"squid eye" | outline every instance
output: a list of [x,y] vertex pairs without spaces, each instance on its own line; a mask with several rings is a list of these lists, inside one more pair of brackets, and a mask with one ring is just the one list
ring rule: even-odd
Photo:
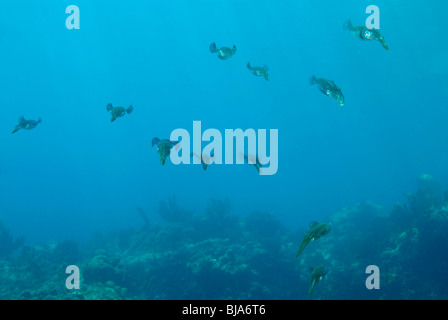
[[329,90],[326,90],[326,94],[327,96],[332,97],[333,96],[333,92]]
[[371,31],[367,30],[364,31],[364,36],[365,38],[369,38],[370,40],[371,36],[371,33],[372,35]]

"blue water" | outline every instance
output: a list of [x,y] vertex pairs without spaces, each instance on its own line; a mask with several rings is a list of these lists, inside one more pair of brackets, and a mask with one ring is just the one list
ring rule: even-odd
[[[305,230],[313,220],[321,221],[342,208],[364,201],[371,201],[381,206],[386,215],[398,201],[405,202],[404,193],[416,191],[416,177],[430,173],[445,188],[448,182],[447,105],[448,44],[444,34],[448,3],[441,1],[278,1],[181,1],[177,0],[159,1],[21,1],[3,0],[0,13],[0,218],[15,236],[24,236],[28,245],[68,239],[86,242],[95,230],[105,232],[143,225],[137,207],[143,208],[152,222],[163,222],[158,213],[160,201],[174,195],[181,206],[197,213],[204,212],[210,198],[228,199],[235,214],[244,216],[254,211],[270,211],[288,228]],[[169,160],[162,167],[155,147],[151,147],[152,137],[167,138],[174,129],[183,128],[191,132],[193,121],[201,121],[203,130],[214,127],[224,133],[224,129],[279,129],[279,171],[273,176],[261,176],[249,165],[212,165],[205,171],[198,165],[173,165]],[[381,30],[391,50],[387,52],[377,41],[362,41],[351,36],[342,26],[350,18],[355,25],[363,25],[367,16],[364,8],[375,3],[381,10]],[[345,105],[341,107],[309,84],[311,75],[334,80],[345,95]],[[80,8],[80,30],[67,30],[65,7],[74,4]],[[109,104],[135,107],[133,112],[111,123],[105,106]],[[237,45],[237,53],[223,62],[208,50],[213,41],[219,47]],[[36,128],[11,134],[20,116],[43,121]],[[270,81],[255,77],[246,67],[248,60],[254,65],[269,65]]]

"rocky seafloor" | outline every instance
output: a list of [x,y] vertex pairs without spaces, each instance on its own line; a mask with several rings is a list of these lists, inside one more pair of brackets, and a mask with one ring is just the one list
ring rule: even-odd
[[[307,229],[289,230],[270,212],[254,212],[243,216],[232,212],[230,202],[212,199],[204,213],[196,214],[181,208],[172,197],[160,203],[160,215],[167,223],[151,223],[140,209],[146,225],[141,228],[130,228],[108,233],[96,233],[89,242],[82,244],[69,240],[29,246],[22,237],[14,238],[6,225],[0,222],[0,299],[219,299],[448,299],[448,195],[432,177],[425,175],[418,179],[417,191],[406,195],[405,203],[397,203],[391,212],[384,213],[381,207],[371,202],[363,202],[340,210],[329,216],[326,222],[331,225],[331,232],[310,244],[297,259],[296,253]],[[80,271],[80,289],[68,290],[65,285],[66,277],[65,268],[69,265],[77,265]],[[377,265],[380,271],[380,289],[367,290],[366,285],[366,269],[367,265]],[[311,268],[323,264],[328,272],[317,285],[311,297],[309,293]]]

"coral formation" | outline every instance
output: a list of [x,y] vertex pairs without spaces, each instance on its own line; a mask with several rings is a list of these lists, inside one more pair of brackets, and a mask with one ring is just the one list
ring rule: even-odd
[[[145,223],[144,228],[136,229],[130,228],[104,234],[97,233],[90,242],[82,245],[70,240],[23,247],[23,240],[13,238],[4,224],[0,224],[0,299],[241,299],[448,299],[448,276],[445,271],[448,267],[448,258],[445,253],[448,245],[448,205],[439,184],[426,176],[419,179],[417,191],[407,196],[407,204],[396,204],[388,215],[380,206],[370,202],[364,202],[342,209],[327,218],[332,231],[308,247],[299,257],[295,257],[300,241],[306,230],[290,230],[281,223],[272,212],[264,211],[240,215],[233,212],[229,201],[212,199],[203,214],[194,214],[188,210],[180,208],[173,197],[161,204],[160,215],[166,219],[167,223]],[[81,289],[69,291],[65,286],[65,267],[69,264],[77,264],[81,271]],[[381,290],[367,290],[364,285],[366,265],[377,265],[381,271]],[[310,298],[310,269],[321,265],[326,271]],[[20,252],[13,253],[20,246]]]

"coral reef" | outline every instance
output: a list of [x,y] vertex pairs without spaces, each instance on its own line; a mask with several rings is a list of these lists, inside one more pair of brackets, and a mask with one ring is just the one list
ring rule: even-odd
[[[296,253],[306,230],[291,230],[284,226],[272,212],[262,211],[240,215],[233,212],[229,201],[212,199],[202,215],[179,207],[174,197],[170,197],[167,202],[161,202],[160,213],[167,223],[149,223],[146,218],[144,228],[130,228],[104,234],[98,233],[89,242],[82,245],[70,240],[25,247],[22,240],[13,238],[5,224],[0,224],[0,299],[100,299],[363,299],[448,299],[448,276],[445,271],[448,267],[448,204],[441,187],[434,179],[426,175],[419,178],[417,192],[407,195],[407,204],[397,203],[388,215],[381,207],[371,202],[363,202],[342,209],[327,218],[332,230],[319,240],[311,243],[297,259]],[[65,286],[65,267],[70,264],[78,265],[81,271],[81,289],[69,291]],[[381,290],[366,290],[366,265],[378,265],[381,271]],[[313,295],[309,297],[311,270],[320,265],[328,272],[314,288]],[[143,215],[143,210],[137,209]]]

